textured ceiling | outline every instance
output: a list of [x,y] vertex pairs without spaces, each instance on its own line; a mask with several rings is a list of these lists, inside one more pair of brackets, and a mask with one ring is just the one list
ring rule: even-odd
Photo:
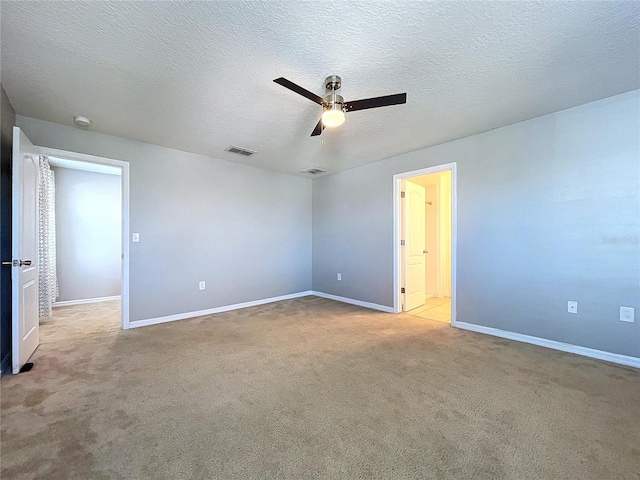
[[[640,3],[636,2],[312,2],[27,2],[2,2],[2,83],[17,113],[72,126],[74,114],[90,117],[96,131],[294,174],[311,164],[335,172],[620,93],[640,87]],[[408,104],[349,113],[347,124],[312,138],[308,137],[322,112],[318,105],[272,82],[281,75],[322,96],[324,78],[331,74],[342,75],[342,95],[349,100],[407,91]],[[259,151],[248,158],[223,151],[230,143]]]

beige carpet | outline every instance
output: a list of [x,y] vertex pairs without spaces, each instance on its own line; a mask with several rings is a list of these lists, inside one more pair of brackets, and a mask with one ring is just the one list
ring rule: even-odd
[[34,357],[35,367],[31,372],[2,378],[2,479],[411,479],[640,479],[640,371],[469,332],[413,316],[384,314],[315,297],[305,298],[123,332],[118,330],[118,320],[109,315],[108,305],[73,307],[56,310],[57,317],[42,324],[42,343]]

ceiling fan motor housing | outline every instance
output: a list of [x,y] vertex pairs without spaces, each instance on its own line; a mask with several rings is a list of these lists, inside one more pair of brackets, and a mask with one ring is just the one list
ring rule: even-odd
[[340,95],[329,94],[323,98],[323,107],[329,107],[334,104],[344,105],[344,98]]

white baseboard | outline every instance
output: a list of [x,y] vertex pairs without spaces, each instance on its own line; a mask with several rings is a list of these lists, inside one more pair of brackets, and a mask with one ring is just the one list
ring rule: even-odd
[[82,299],[66,301],[56,302],[52,304],[52,308],[69,306],[86,304],[103,302],[105,301],[118,300],[122,296],[118,295],[117,296],[103,297],[92,298],[86,299]]
[[324,298],[367,308],[377,310],[388,313],[394,313],[393,307],[386,306],[382,305],[353,299],[334,295],[316,291],[312,291],[310,294]]
[[255,306],[312,295],[314,294],[310,290],[296,293],[253,301],[223,306],[204,310],[188,312],[184,313],[166,316],[133,321],[129,321],[129,328],[136,328],[191,318],[218,313]]
[[266,304],[279,301],[313,295],[341,302],[390,313],[393,313],[393,307],[386,306],[333,295],[315,291],[304,291],[296,293],[253,301],[219,307],[203,310],[146,319],[129,322],[129,328],[134,328],[147,326],[202,316],[255,306]]
[[[456,322],[454,326],[461,329],[531,344],[597,359],[628,366],[640,368],[640,358],[598,350],[546,339],[489,327],[461,322]],[[255,306],[312,295],[362,307],[389,313],[394,313],[393,307],[357,300],[316,291],[305,291],[297,293],[208,309],[129,322],[130,328],[142,327],[218,313]],[[108,297],[104,299],[114,299],[119,297]],[[89,300],[104,301],[101,299],[91,299]]]
[[522,342],[562,351],[619,364],[633,367],[640,368],[640,358],[598,350],[546,339],[489,327],[461,322],[456,322],[455,327],[462,329]]

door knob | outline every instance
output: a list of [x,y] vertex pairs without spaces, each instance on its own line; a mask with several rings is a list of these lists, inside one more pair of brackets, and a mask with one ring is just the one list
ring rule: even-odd
[[27,265],[25,266],[30,266],[32,263],[32,261],[30,260],[20,260],[19,265],[20,266]]
[[427,250],[423,250],[423,254],[427,254],[429,252]]

